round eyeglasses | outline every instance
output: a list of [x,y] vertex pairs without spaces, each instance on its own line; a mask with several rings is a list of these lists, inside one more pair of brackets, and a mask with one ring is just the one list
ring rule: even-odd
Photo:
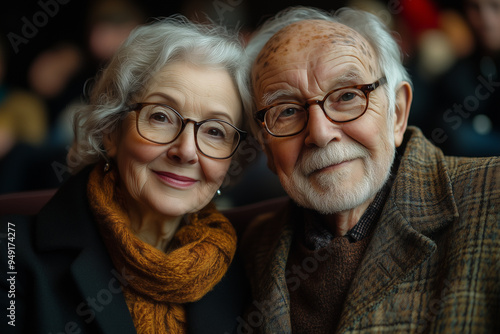
[[352,121],[362,116],[367,111],[369,100],[369,94],[374,90],[387,82],[385,77],[382,78],[371,84],[357,85],[335,89],[331,91],[321,100],[316,100],[302,104],[295,102],[282,102],[276,103],[256,112],[255,119],[265,127],[268,133],[276,137],[286,137],[296,135],[305,129],[307,125],[309,117],[309,107],[315,104],[319,105],[323,111],[327,119],[331,122],[343,123]]
[[194,124],[194,133],[196,146],[200,153],[208,157],[216,159],[226,159],[231,157],[236,151],[239,145],[246,137],[247,133],[237,128],[228,122],[223,120],[215,119],[209,119],[198,122],[184,117],[174,109],[167,105],[156,103],[137,103],[129,106],[128,111],[135,111],[137,115],[136,120],[136,127],[140,136],[149,141],[158,144],[168,144],[176,140],[190,121]]

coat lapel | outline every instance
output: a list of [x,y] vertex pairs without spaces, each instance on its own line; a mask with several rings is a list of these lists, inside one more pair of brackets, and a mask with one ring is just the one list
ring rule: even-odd
[[338,332],[344,332],[367,316],[370,309],[389,295],[398,291],[398,287],[437,251],[436,243],[432,240],[433,234],[446,226],[459,216],[454,199],[442,152],[429,143],[416,129],[410,128],[411,138],[408,143],[390,194],[363,260],[352,283],[342,314]]
[[134,278],[124,270],[118,271],[114,268],[108,256],[104,245],[100,242],[91,247],[84,248],[71,264],[71,272],[76,283],[87,305],[80,304],[79,310],[81,315],[85,314],[86,318],[85,322],[89,323],[95,321],[102,330],[103,333],[136,333],[135,328],[122,292],[122,287],[128,285],[128,282]]
[[[280,235],[276,247],[271,255],[269,264],[263,275],[263,283],[261,291],[260,308],[265,318],[265,326],[267,329],[266,333],[286,333],[287,329],[291,328],[290,311],[290,299],[286,281],[286,276],[285,269],[293,233],[291,226],[287,224]],[[258,309],[258,305],[254,304]],[[265,311],[267,305],[267,312]]]
[[362,316],[369,314],[368,310],[385,298],[388,294],[395,293],[399,284],[403,282],[406,276],[410,274],[432,255],[436,249],[436,243],[411,228],[408,223],[398,212],[394,211],[379,225],[374,234],[361,264],[352,283],[341,317],[338,332],[345,332],[351,326],[360,321]]
[[[290,204],[277,214],[277,224],[271,225],[264,235],[257,232],[263,240],[255,239],[250,236],[249,240],[259,240],[258,244],[252,241],[252,245],[243,248],[252,265],[246,269],[253,274],[250,277],[252,281],[253,299],[251,306],[251,311],[247,312],[247,316],[248,324],[252,327],[259,327],[259,332],[270,333],[289,333],[291,328],[290,313],[290,300],[286,280],[286,263],[290,246],[292,241],[293,231],[290,221],[289,211],[285,208],[294,207]],[[261,230],[257,227],[256,231]]]
[[122,271],[117,271],[114,267],[95,224],[87,203],[86,192],[86,186],[88,175],[91,169],[89,168],[68,181],[42,210],[37,218],[36,231],[36,243],[39,251],[68,252],[76,254],[68,269],[81,293],[81,301],[76,310],[77,314],[88,324],[95,322],[103,333],[136,333],[134,325],[122,293],[122,286],[126,286],[127,280],[134,279]]

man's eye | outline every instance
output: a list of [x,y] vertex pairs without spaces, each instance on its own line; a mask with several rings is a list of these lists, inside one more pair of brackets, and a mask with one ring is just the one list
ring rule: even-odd
[[297,113],[297,109],[295,108],[286,108],[280,112],[279,117],[289,117],[295,115]]
[[339,101],[345,102],[353,100],[356,96],[356,94],[351,92],[346,92],[340,96]]

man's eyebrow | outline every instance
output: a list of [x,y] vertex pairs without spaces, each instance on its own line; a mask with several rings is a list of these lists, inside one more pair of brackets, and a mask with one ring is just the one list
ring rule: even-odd
[[276,91],[267,93],[264,94],[261,100],[262,105],[267,106],[273,104],[276,100],[280,99],[285,98],[289,100],[292,98],[293,94],[290,90],[281,89]]
[[[361,72],[356,69],[349,69],[341,75],[332,79],[331,82],[333,84],[331,89],[340,88],[344,86],[363,84],[365,83]],[[292,91],[284,89],[280,89],[275,91],[266,93],[263,96],[261,100],[261,105],[268,106],[274,103],[278,100],[284,100],[291,101],[295,99],[294,97],[295,95]]]
[[363,79],[363,77],[359,71],[352,69],[346,72],[345,72],[340,76],[334,79],[332,82],[334,82],[335,86],[341,86],[353,84],[361,84]]

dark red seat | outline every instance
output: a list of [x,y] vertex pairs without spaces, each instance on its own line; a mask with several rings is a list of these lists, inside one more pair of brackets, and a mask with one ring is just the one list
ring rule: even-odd
[[4,194],[0,195],[0,215],[9,214],[21,214],[32,215],[37,214],[40,210],[50,199],[58,189],[48,189],[46,190],[39,190]]
[[[33,215],[38,213],[42,207],[46,204],[58,189],[48,189],[46,190],[41,190],[13,193],[0,195],[0,215],[11,214]],[[283,206],[288,201],[288,197],[278,197],[263,201],[246,205],[225,210],[222,211],[232,223],[240,236],[243,231],[249,222],[254,219],[257,215],[277,210]]]

